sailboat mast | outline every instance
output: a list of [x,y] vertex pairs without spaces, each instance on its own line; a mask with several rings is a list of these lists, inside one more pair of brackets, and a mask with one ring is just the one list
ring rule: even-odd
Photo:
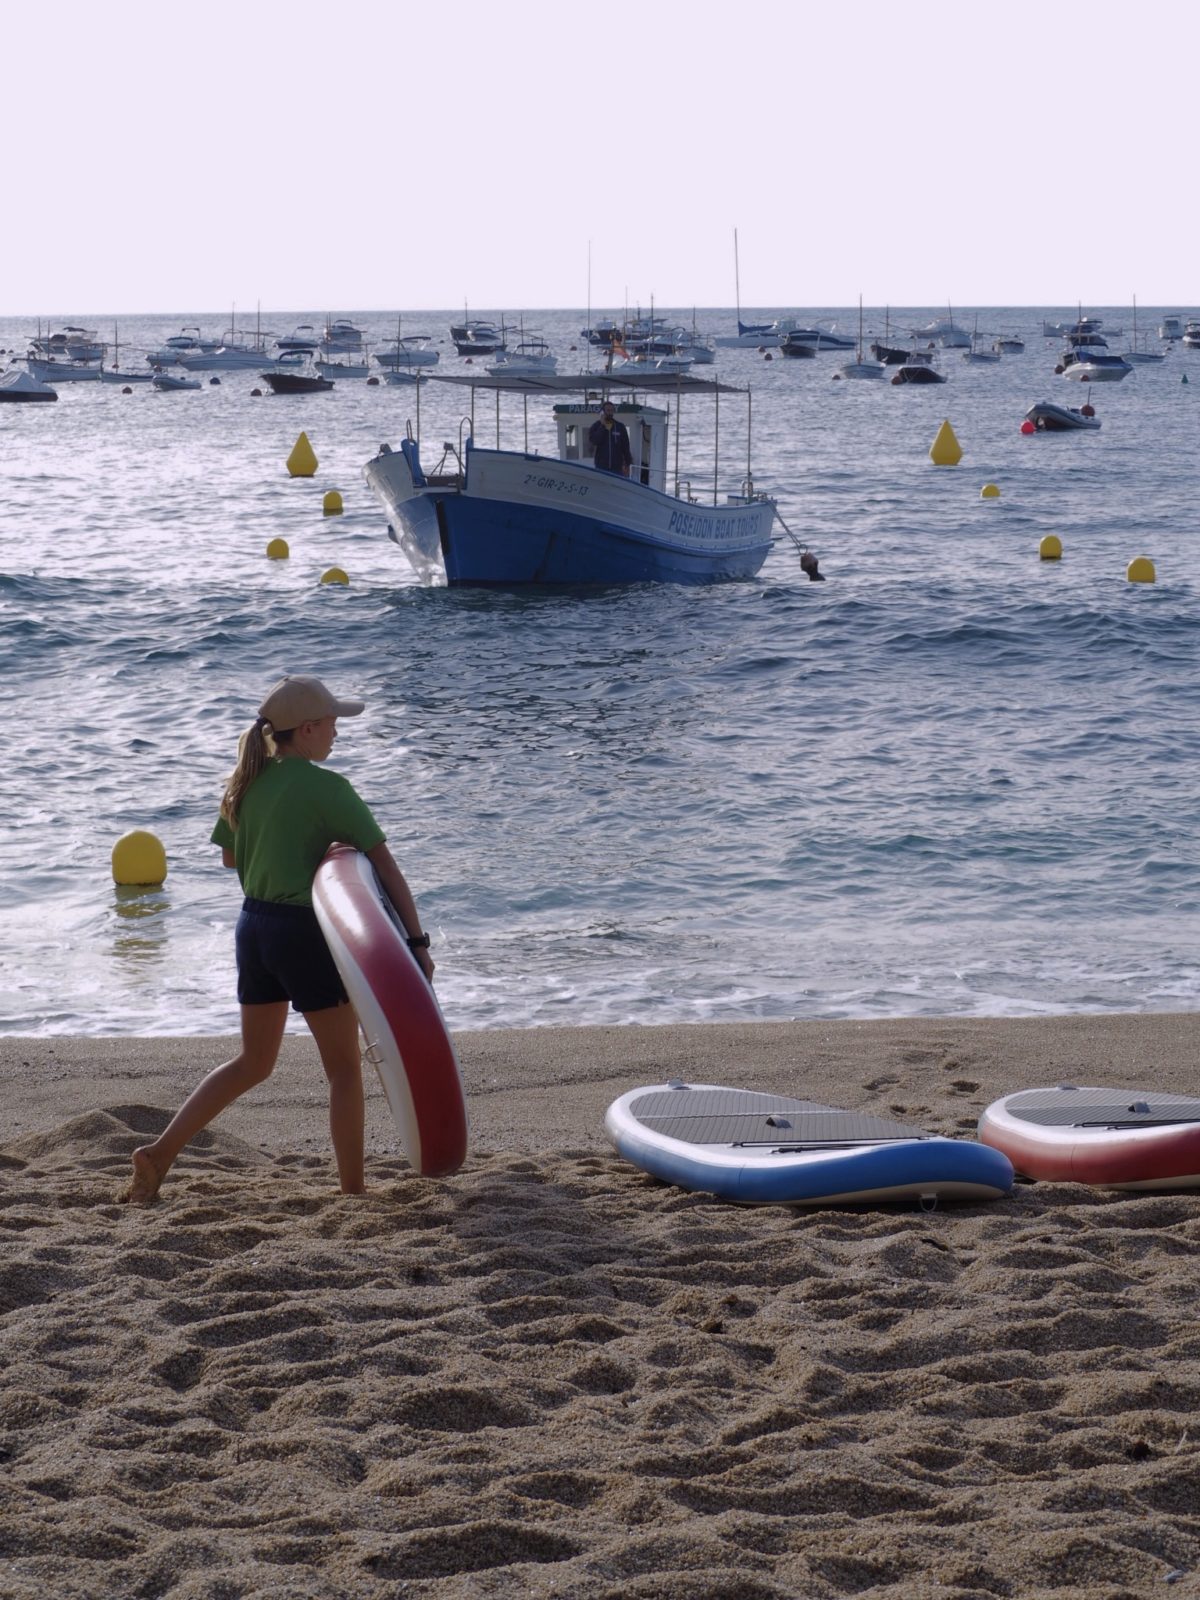
[[734,239],[735,269],[735,293],[736,311],[739,335],[741,332],[740,303],[740,275],[738,241],[738,231],[736,226],[733,231]]

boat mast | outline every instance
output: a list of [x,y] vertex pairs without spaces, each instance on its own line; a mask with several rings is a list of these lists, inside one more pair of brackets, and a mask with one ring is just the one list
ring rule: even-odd
[[736,313],[739,336],[741,332],[740,307],[740,276],[738,242],[738,232],[736,225],[733,231],[734,239],[735,269],[735,293]]
[[585,339],[587,343],[586,366],[586,371],[590,373],[590,358],[592,345],[591,306],[592,242],[589,238],[588,244],[587,265],[587,312],[585,326]]
[[719,383],[714,391],[715,413],[714,466],[713,501],[714,508],[717,504],[718,496],[719,446],[719,400],[720,388]]

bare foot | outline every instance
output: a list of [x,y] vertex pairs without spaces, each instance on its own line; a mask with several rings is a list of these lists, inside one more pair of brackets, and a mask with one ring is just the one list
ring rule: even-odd
[[132,1155],[133,1174],[130,1180],[117,1196],[118,1203],[144,1206],[154,1202],[165,1174],[154,1162],[147,1148],[138,1148]]

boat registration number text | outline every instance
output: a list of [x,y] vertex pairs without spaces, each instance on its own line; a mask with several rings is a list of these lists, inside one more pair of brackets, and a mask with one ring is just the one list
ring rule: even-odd
[[558,493],[576,496],[581,499],[587,496],[590,485],[537,473],[525,473],[524,486],[551,490]]

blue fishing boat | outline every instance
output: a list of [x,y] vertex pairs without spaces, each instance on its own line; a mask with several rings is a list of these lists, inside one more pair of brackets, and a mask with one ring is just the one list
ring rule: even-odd
[[[597,397],[554,404],[558,456],[480,446],[469,429],[458,448],[447,444],[435,470],[426,472],[412,428],[396,450],[385,444],[365,469],[366,479],[386,510],[391,538],[401,547],[422,582],[434,585],[615,584],[649,581],[700,584],[755,577],[772,547],[776,502],[755,490],[748,470],[737,492],[718,498],[719,414],[713,449],[713,488],[703,503],[679,477],[677,445],[673,473],[667,464],[671,401],[675,400],[676,430],[681,397],[703,394],[749,393],[684,373],[646,374],[631,379],[612,374],[520,378],[448,376],[434,380],[471,386],[473,415],[475,390],[546,395],[581,393]],[[596,468],[589,434],[603,399],[611,399],[628,433],[632,459],[627,476]]]

